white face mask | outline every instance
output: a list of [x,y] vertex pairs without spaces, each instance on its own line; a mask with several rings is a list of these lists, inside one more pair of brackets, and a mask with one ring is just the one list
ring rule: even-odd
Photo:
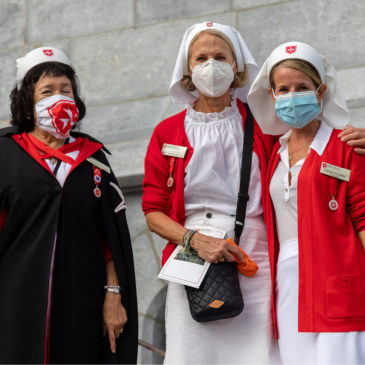
[[192,81],[195,86],[199,92],[206,96],[211,97],[217,97],[221,96],[226,93],[232,83],[234,78],[234,74],[232,69],[235,63],[234,62],[232,66],[226,62],[218,61],[212,58],[208,60],[195,66],[192,70]]
[[35,111],[37,116],[36,125],[40,128],[58,139],[64,139],[69,137],[71,128],[77,121],[79,116],[79,112],[73,99],[67,96],[57,94],[45,98],[39,101],[35,106]]

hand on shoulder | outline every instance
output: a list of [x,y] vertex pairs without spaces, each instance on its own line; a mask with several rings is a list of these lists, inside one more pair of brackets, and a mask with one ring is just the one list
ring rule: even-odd
[[350,146],[356,147],[355,148],[355,152],[361,155],[365,155],[365,128],[355,127],[351,125],[346,125],[345,129],[337,136],[340,138],[342,142],[346,143]]

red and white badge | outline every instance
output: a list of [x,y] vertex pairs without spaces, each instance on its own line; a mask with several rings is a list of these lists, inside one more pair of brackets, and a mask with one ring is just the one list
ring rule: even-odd
[[63,139],[69,137],[70,130],[77,121],[79,117],[79,112],[75,103],[74,99],[67,96],[57,94],[43,99],[38,102],[35,107],[37,117],[36,124],[42,129],[59,139]]
[[43,53],[47,56],[53,56],[53,54],[54,54],[52,49],[43,49]]
[[286,46],[286,51],[288,54],[292,54],[296,52],[297,48],[297,46],[296,45],[292,45],[290,46]]
[[329,203],[329,207],[332,211],[336,211],[338,208],[338,203],[334,198],[333,196]]
[[101,196],[101,191],[99,187],[99,185],[101,182],[102,178],[101,171],[98,167],[94,166],[93,167],[93,179],[95,184],[94,193],[95,197],[100,198]]

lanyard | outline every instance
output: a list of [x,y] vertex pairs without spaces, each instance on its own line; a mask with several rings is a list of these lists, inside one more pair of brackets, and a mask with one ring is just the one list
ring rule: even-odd
[[174,167],[175,161],[176,161],[176,157],[170,157],[169,160],[169,177],[167,181],[167,187],[171,188],[173,185],[174,181],[172,175]]

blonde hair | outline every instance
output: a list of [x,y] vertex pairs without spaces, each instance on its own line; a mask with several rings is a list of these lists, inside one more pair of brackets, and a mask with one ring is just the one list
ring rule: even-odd
[[317,89],[322,83],[322,81],[318,72],[314,66],[308,62],[304,60],[300,59],[287,59],[278,63],[271,69],[269,79],[271,88],[275,91],[275,86],[273,74],[275,69],[279,66],[282,66],[291,68],[301,72],[308,76],[311,80]]
[[[212,34],[218,36],[226,42],[230,47],[235,61],[237,66],[237,60],[234,48],[232,43],[228,37],[223,33],[215,29],[209,29],[201,32],[195,35],[190,44],[188,54],[188,66],[189,68],[190,50],[191,47],[203,33],[207,33]],[[248,72],[245,64],[244,71],[240,72],[237,71],[234,77],[234,79],[231,85],[231,88],[238,88],[243,86],[246,82],[248,78]],[[193,91],[197,89],[196,88],[192,81],[191,75],[184,75],[180,81],[180,85],[189,91]]]

